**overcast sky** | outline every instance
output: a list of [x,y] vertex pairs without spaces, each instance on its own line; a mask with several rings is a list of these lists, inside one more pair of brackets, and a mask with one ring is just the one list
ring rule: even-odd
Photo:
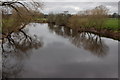
[[[118,2],[69,2],[71,1],[67,2],[58,2],[54,0],[55,1],[51,0],[54,2],[44,2],[44,10],[43,8],[42,12],[47,14],[51,12],[55,13],[59,13],[65,11],[69,11],[69,13],[74,14],[78,12],[79,11],[85,10],[88,9],[92,9],[96,7],[97,6],[102,5],[106,6],[109,10],[109,12],[110,14],[116,12],[118,12]],[[64,0],[67,1],[69,0]]]
[[[119,9],[118,11],[118,2],[120,3],[119,1],[120,1],[120,0],[33,0],[33,1],[42,2],[44,3],[44,7],[42,11],[43,13],[47,14],[51,12],[56,13],[60,13],[64,11],[69,11],[69,13],[74,14],[78,12],[79,11],[88,9],[92,9],[96,7],[97,6],[102,5],[106,6],[109,10],[110,15],[111,14],[115,12],[116,12],[117,14],[119,10],[120,11]],[[32,0],[19,0],[22,1],[30,1]],[[0,0],[3,1],[12,1],[10,0]],[[120,14],[120,12],[118,13]]]
[[[41,1],[47,2],[119,2],[120,0],[44,0]],[[42,0],[36,0],[36,1],[40,1]]]

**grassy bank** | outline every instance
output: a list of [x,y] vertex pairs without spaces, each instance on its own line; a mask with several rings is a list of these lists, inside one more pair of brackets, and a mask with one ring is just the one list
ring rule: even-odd
[[120,29],[120,25],[118,25],[118,19],[116,18],[108,18],[107,20],[106,18],[105,24],[103,28],[107,29],[116,30]]
[[[113,37],[115,39],[120,40],[119,36],[120,37],[118,34],[120,34],[119,28],[120,30],[120,25],[118,25],[118,19],[114,18],[107,18],[103,27],[102,28],[101,32],[99,33],[98,29],[99,30],[96,26],[95,28],[93,27],[88,27],[88,29],[84,28],[85,27],[80,28],[79,26],[80,26],[78,21],[77,23],[78,25],[77,26],[79,27],[78,31],[86,31],[95,33],[100,34],[106,36],[107,34],[107,37]],[[5,27],[4,25],[2,26],[0,26],[0,33],[2,30],[1,31],[2,27],[13,29],[17,28],[17,26],[20,26],[19,23],[16,22],[12,19],[5,20],[7,19],[5,19],[1,20],[5,23]],[[45,23],[49,20],[45,18],[34,18],[34,20],[33,18],[31,22],[41,23]],[[75,29],[78,28],[74,26],[77,24],[74,25],[73,23],[73,27],[72,30],[73,28]],[[12,26],[13,25],[15,26]]]

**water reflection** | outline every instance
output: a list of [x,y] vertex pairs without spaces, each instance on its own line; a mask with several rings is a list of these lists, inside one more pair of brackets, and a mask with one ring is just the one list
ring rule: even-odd
[[33,48],[37,48],[36,49],[40,47],[42,46],[40,45],[42,45],[40,41],[36,41],[38,40],[36,35],[32,36],[32,37],[26,34],[23,30],[19,30],[19,32],[15,33],[9,34],[9,36],[6,36],[8,37],[3,39],[3,43],[2,48],[3,48],[3,52],[11,52],[11,50],[15,50],[13,51],[17,52],[21,51],[19,52],[25,52]]
[[[2,67],[2,76],[3,78],[14,77],[18,76],[18,72],[19,74],[21,71],[25,71],[23,70],[24,64],[24,60],[28,58],[29,58],[29,57],[31,53],[30,51],[32,51],[32,49],[37,49],[41,47],[42,47],[43,44],[41,40],[37,38],[37,36],[36,35],[32,36],[26,33],[29,31],[22,28],[18,29],[17,30],[12,28],[13,29],[8,31],[12,31],[11,33],[7,33],[7,35],[4,35],[7,37],[3,37],[2,48],[3,51],[2,56],[2,62],[3,60],[2,64],[3,62]],[[25,24],[20,27],[24,27],[27,25]]]
[[79,48],[84,48],[84,49],[89,51],[93,54],[99,57],[101,57],[106,56],[109,50],[109,48],[104,42],[101,38],[101,37],[95,34],[94,34],[87,32],[80,32],[78,33],[77,31],[73,30],[68,27],[61,26],[57,26],[55,25],[49,24],[49,28],[51,32],[54,32],[58,35],[60,35],[64,37],[69,38],[70,42],[74,45]]
[[[108,47],[101,37],[97,35],[85,32],[78,32],[67,27],[62,26],[58,26],[50,24],[46,25],[48,24],[31,23],[31,25],[27,25],[28,28],[24,28],[15,30],[15,32],[9,33],[9,35],[3,39],[3,44],[2,46],[4,51],[2,57],[3,55],[3,78],[8,78],[15,77],[19,78],[24,77],[52,77],[90,77],[106,77],[106,75],[110,77],[116,77],[117,71],[117,59],[116,61],[117,51],[115,54],[111,54],[116,51],[115,45]],[[42,42],[40,38],[37,38],[42,36],[43,37],[43,41]],[[109,47],[112,51],[109,53]],[[89,54],[90,51],[94,55]],[[26,26],[26,23],[22,25]],[[111,55],[107,55],[108,53]],[[42,46],[45,45],[46,43],[46,46]],[[99,57],[94,57],[97,56]],[[102,56],[102,61],[101,59]]]

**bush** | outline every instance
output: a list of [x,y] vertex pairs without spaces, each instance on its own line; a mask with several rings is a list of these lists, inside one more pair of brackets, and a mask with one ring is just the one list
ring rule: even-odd
[[104,26],[106,18],[107,18],[108,9],[105,7],[101,5],[102,6],[99,6],[91,10],[87,10],[79,12],[77,15],[73,15],[72,18],[71,16],[68,22],[70,23],[68,25],[72,28],[77,28],[77,29],[82,27],[87,28],[91,27],[102,28]]
[[66,25],[68,23],[69,15],[65,14],[60,13],[62,14],[54,14],[52,13],[48,15],[48,22],[51,23],[55,23],[57,25]]

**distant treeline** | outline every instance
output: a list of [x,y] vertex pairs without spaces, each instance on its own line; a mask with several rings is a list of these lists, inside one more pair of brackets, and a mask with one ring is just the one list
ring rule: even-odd
[[[46,19],[53,13],[47,14],[40,13],[40,14],[35,17],[40,18],[46,18]],[[120,18],[120,15],[116,13],[112,13],[114,14],[110,14],[109,13],[108,18]],[[2,18],[4,15],[4,17],[8,17],[12,15],[13,14],[4,14],[3,16],[2,14]],[[66,14],[70,17],[74,15],[75,14]],[[62,15],[64,15],[64,13],[59,13],[57,14],[56,15],[60,14],[59,15],[61,14]],[[36,16],[34,15],[33,15],[34,17]],[[56,14],[52,14],[54,15]]]
[[[108,18],[120,18],[120,15],[118,13],[114,13],[112,14],[108,14]],[[49,15],[52,14],[52,13],[48,14],[44,14],[44,18],[48,18]],[[69,16],[73,16],[75,14],[68,14]],[[63,13],[57,13],[60,14],[65,14]]]
[[120,15],[118,13],[114,13],[110,15],[109,13],[108,17],[111,18],[120,18]]

